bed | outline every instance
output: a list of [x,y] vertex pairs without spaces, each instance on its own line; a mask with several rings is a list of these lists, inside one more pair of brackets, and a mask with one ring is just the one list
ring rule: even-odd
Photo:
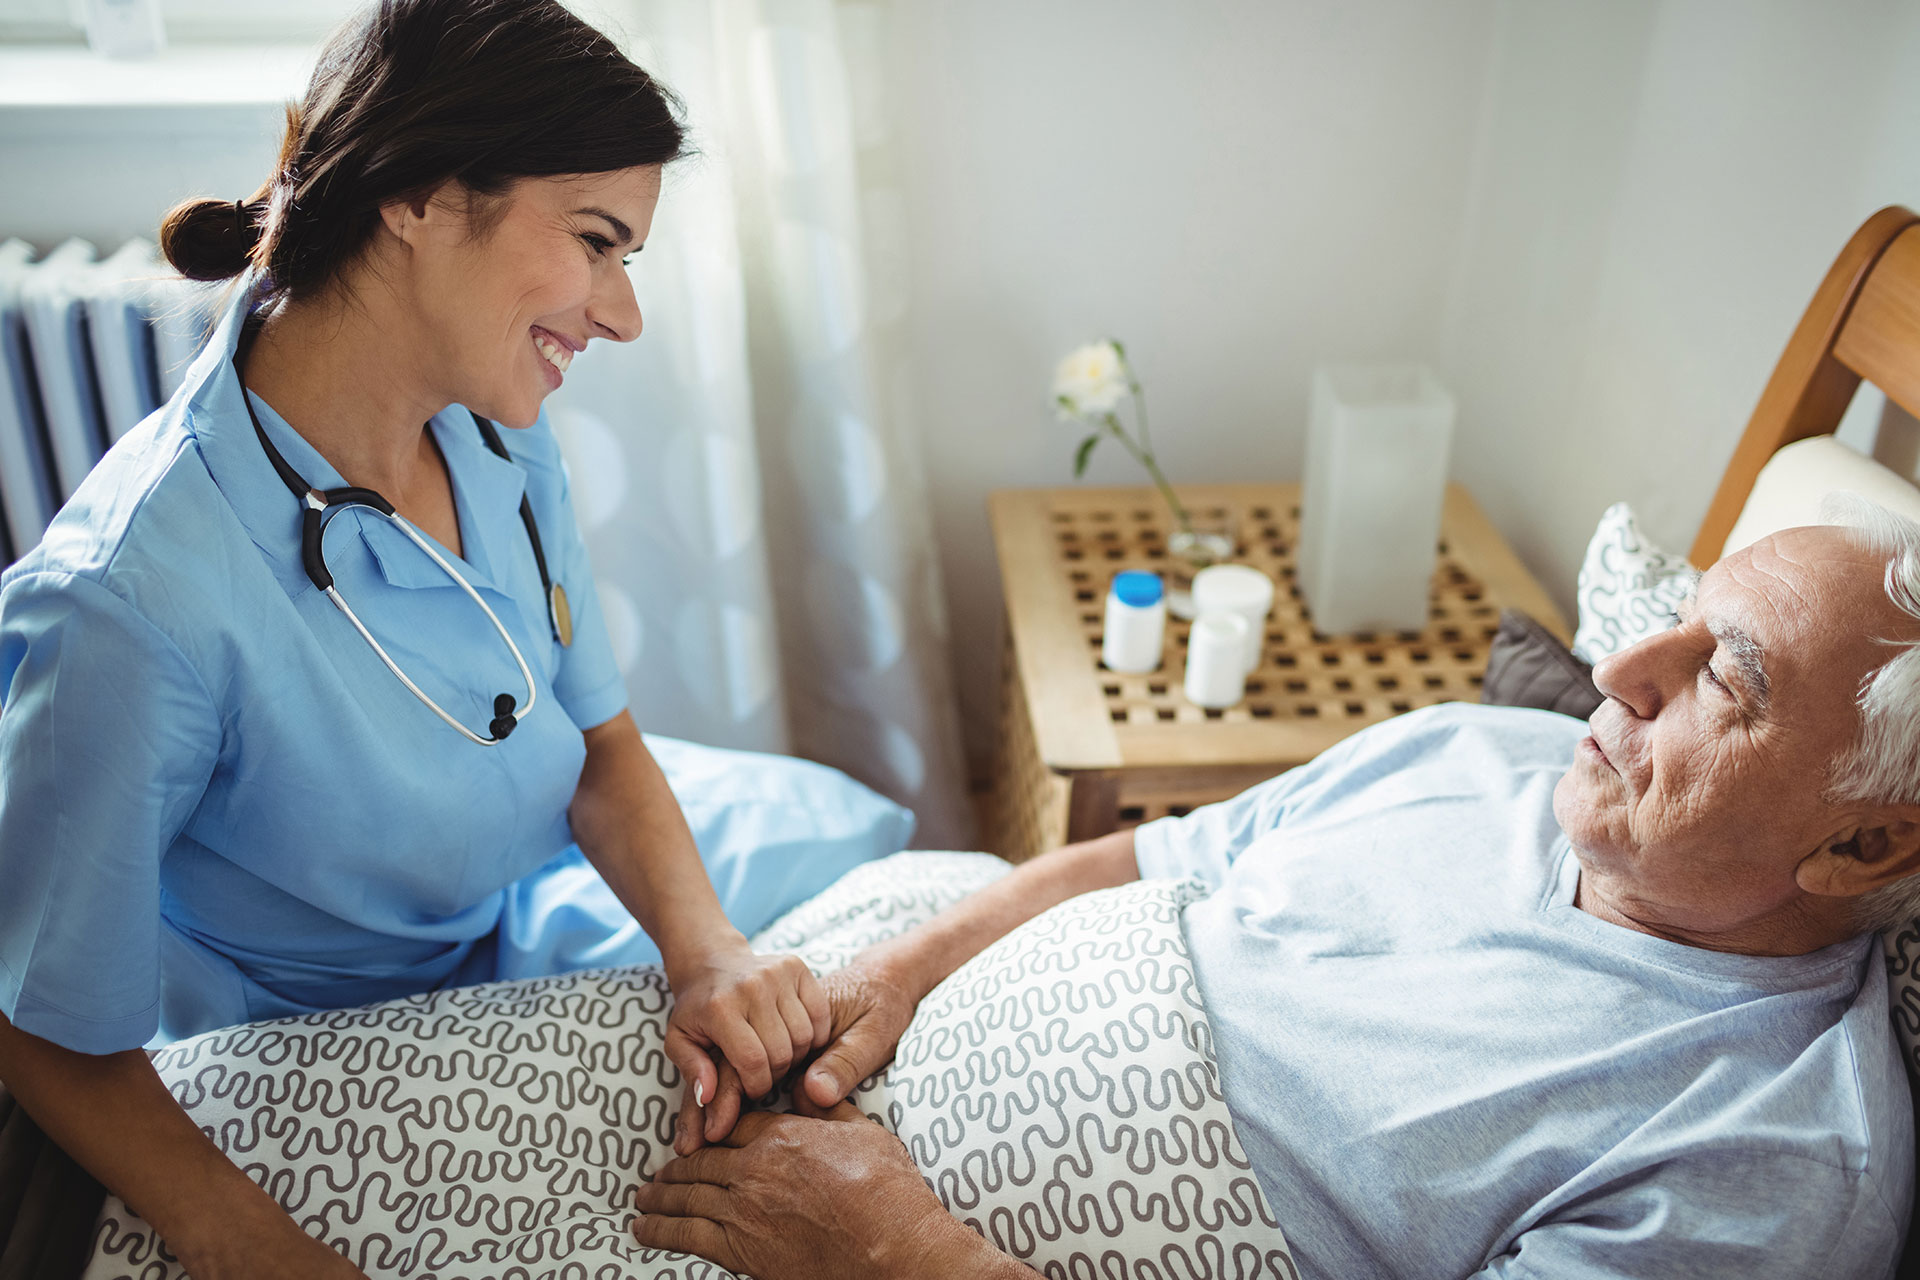
[[[1850,450],[1831,437],[1863,379],[1908,411],[1920,414],[1920,216],[1898,206],[1878,212],[1855,233],[1835,261],[1793,333],[1721,480],[1689,556],[1699,567],[1776,529],[1814,521],[1822,497],[1833,489],[1852,489],[1920,519],[1920,490],[1906,479]],[[15,1276],[75,1274],[99,1235],[95,1224],[102,1193],[34,1131],[26,1117],[14,1109],[0,1119],[0,1280]],[[1886,950],[1895,993],[1892,1013],[1913,1082],[1920,1050],[1920,922],[1888,936]],[[859,935],[846,922],[813,921],[816,962],[827,962]],[[1259,1206],[1228,1193],[1220,1202],[1227,1214],[1243,1211],[1247,1227],[1261,1228]],[[1257,1259],[1247,1274],[1287,1274],[1284,1257]],[[1198,1073],[1192,1118],[1205,1131],[1205,1082]],[[1164,911],[1166,903],[1143,901],[1122,904],[1145,918]],[[936,885],[915,899],[918,909],[930,909],[943,900]],[[1920,1251],[1910,1250],[1900,1275],[1920,1277]],[[956,881],[988,873],[976,864],[953,864]],[[646,993],[621,988],[610,998],[646,1000]],[[721,1274],[690,1268],[683,1274]],[[1184,1037],[1197,1039],[1189,1022]]]

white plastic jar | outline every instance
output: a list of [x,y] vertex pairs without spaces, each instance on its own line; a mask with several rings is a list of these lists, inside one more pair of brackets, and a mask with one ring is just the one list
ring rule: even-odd
[[1275,594],[1274,581],[1259,570],[1243,564],[1222,564],[1201,569],[1194,577],[1192,591],[1196,614],[1202,616],[1212,613],[1231,613],[1244,618],[1247,624],[1241,656],[1243,671],[1250,674],[1259,664],[1268,620]]
[[1165,592],[1160,577],[1150,572],[1129,569],[1115,575],[1106,598],[1101,655],[1103,665],[1114,672],[1135,674],[1154,671],[1161,662],[1166,614]]

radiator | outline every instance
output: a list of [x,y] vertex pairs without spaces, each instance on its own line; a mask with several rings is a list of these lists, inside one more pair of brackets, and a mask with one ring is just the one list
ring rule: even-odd
[[151,243],[136,238],[103,259],[84,241],[70,239],[37,260],[31,246],[20,240],[0,241],[0,554],[8,564],[37,543],[55,512],[109,447],[172,394],[210,330],[219,289],[183,280],[161,261]]

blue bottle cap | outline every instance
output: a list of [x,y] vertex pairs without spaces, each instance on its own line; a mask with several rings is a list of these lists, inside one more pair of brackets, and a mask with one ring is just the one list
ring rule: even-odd
[[1162,582],[1157,574],[1145,571],[1131,570],[1118,573],[1113,580],[1111,591],[1124,604],[1135,607],[1146,607],[1160,602],[1163,596]]

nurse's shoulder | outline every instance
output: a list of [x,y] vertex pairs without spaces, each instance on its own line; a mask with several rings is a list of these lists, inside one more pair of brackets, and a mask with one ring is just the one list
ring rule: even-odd
[[60,600],[71,600],[79,613],[95,615],[85,604],[103,592],[192,656],[234,611],[246,565],[234,563],[235,534],[246,547],[245,533],[219,492],[197,447],[187,404],[177,401],[161,407],[135,427],[106,453],[63,505],[36,546],[0,576],[0,628],[28,595],[34,598],[37,615],[58,618]]

